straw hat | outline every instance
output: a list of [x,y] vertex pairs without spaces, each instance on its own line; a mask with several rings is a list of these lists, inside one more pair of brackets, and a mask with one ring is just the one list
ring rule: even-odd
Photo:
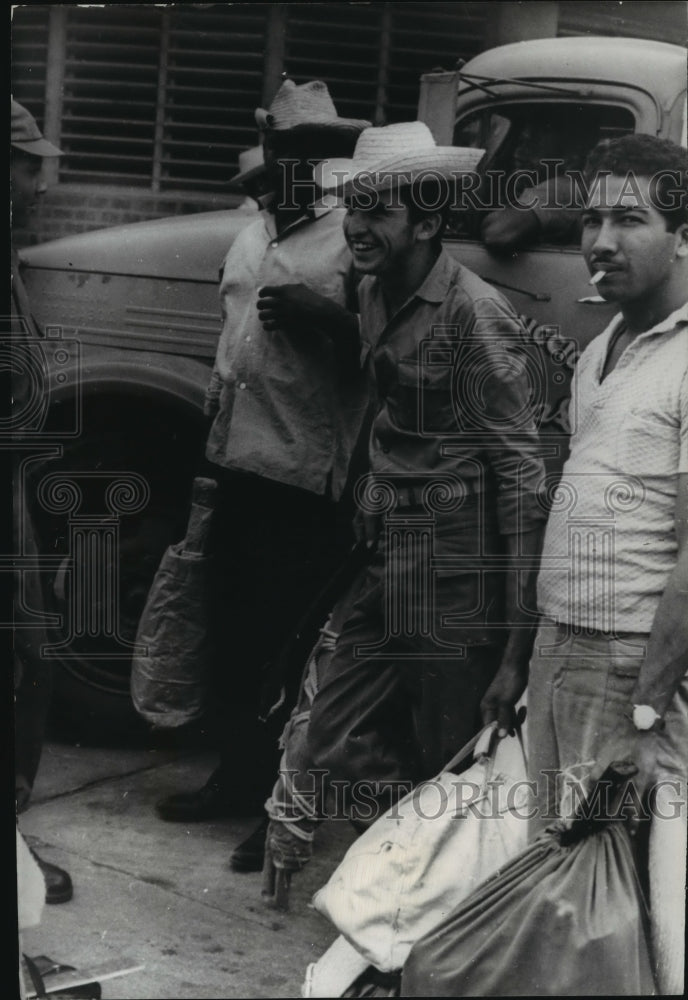
[[350,191],[354,177],[366,176],[365,189],[375,190],[389,185],[391,179],[404,183],[411,183],[425,175],[439,174],[448,177],[473,171],[484,154],[484,150],[470,147],[438,146],[428,127],[420,121],[415,121],[365,129],[359,136],[352,159],[332,158],[322,161],[315,169],[315,182],[324,190],[345,192]]
[[11,98],[11,146],[38,157],[54,157],[63,155],[61,150],[44,138],[34,118],[27,109]]
[[262,145],[257,145],[241,152],[238,159],[239,172],[230,179],[230,183],[240,185],[253,179],[261,174],[265,171],[264,155]]
[[262,130],[274,130],[282,132],[298,130],[303,131],[315,129],[332,130],[357,134],[371,125],[369,121],[339,117],[326,84],[318,80],[299,85],[287,78],[281,85],[268,110],[261,108],[256,109],[255,116],[258,127]]

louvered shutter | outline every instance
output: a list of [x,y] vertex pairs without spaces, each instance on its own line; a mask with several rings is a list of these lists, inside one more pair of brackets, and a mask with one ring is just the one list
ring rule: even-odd
[[157,8],[143,7],[68,8],[61,146],[66,155],[60,165],[60,180],[142,185],[152,185],[156,115],[160,66],[160,33],[162,12]]
[[228,179],[238,170],[238,154],[258,141],[253,110],[261,103],[264,52],[268,7],[255,4],[238,4],[233,6],[214,5],[201,9],[184,9],[183,5],[171,8],[166,40],[166,76],[163,92],[159,189],[187,189],[199,191],[228,191]]
[[289,4],[287,16],[287,31],[284,66],[289,75],[298,82],[316,79],[323,79],[327,84],[339,114],[344,117],[372,120],[375,114],[378,91],[378,72],[381,44],[381,25],[384,5],[316,4]]
[[389,123],[416,119],[420,76],[438,67],[451,70],[459,59],[468,59],[484,49],[485,27],[489,4],[481,3],[406,3],[393,5],[387,96],[386,118]]
[[46,75],[49,29],[49,12],[47,7],[23,7],[15,10],[11,30],[12,57],[11,72],[12,96],[33,114],[42,129],[45,106]]

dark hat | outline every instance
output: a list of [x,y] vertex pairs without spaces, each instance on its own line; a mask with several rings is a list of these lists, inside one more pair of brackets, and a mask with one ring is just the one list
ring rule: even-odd
[[347,132],[356,135],[372,124],[367,121],[339,117],[326,84],[318,80],[299,85],[287,78],[282,84],[268,109],[258,108],[255,112],[255,118],[260,130],[272,130],[283,132],[321,130]]
[[53,157],[63,155],[61,150],[44,138],[35,120],[28,110],[11,98],[11,145],[27,153],[40,157]]

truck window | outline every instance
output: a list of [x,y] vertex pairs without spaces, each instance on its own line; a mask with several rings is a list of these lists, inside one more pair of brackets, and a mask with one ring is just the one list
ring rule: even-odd
[[[482,108],[456,121],[453,144],[482,148],[486,151],[480,166],[482,179],[469,207],[453,212],[449,232],[455,236],[478,237],[486,213],[496,211],[534,186],[560,177],[568,172],[582,169],[589,151],[601,140],[635,132],[635,118],[629,109],[616,106],[549,101],[545,102],[520,102]],[[571,238],[570,228],[553,226],[546,243],[575,243],[577,238]],[[560,167],[548,166],[545,161],[561,160]]]

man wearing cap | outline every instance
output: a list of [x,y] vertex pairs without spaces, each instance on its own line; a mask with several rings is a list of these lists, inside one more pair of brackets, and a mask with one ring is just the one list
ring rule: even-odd
[[[317,80],[299,86],[285,79],[268,110],[256,111],[273,200],[239,235],[224,261],[220,290],[224,323],[204,409],[211,423],[206,452],[210,474],[218,480],[221,500],[215,518],[218,573],[216,612],[221,653],[218,674],[220,764],[201,791],[173,795],[159,802],[156,809],[163,819],[185,821],[260,812],[276,766],[276,738],[257,719],[261,667],[272,658],[349,547],[349,517],[342,518],[337,506],[345,492],[350,461],[368,403],[368,380],[350,361],[346,346],[357,337],[355,277],[342,231],[343,210],[317,201],[311,164],[328,156],[350,155],[359,132],[369,123],[339,117],[325,84]],[[229,706],[246,705],[244,722],[228,726]],[[234,858],[234,867],[261,863],[262,839],[258,859]]]
[[[14,610],[15,724],[15,766],[17,809],[19,813],[27,808],[40,760],[52,686],[52,662],[41,658],[41,645],[46,641],[43,629],[28,618],[23,618],[23,604],[40,609],[42,600],[38,574],[23,570],[23,602],[16,601]],[[44,138],[35,120],[28,110],[13,99],[11,103],[11,159],[10,164],[12,227],[26,226],[46,187],[42,175],[43,159],[61,155],[61,150]],[[12,246],[12,331],[15,336],[25,337],[29,342],[43,337],[33,317],[28,296],[21,278],[17,254]],[[70,875],[57,866],[44,861],[33,852],[46,881],[46,903],[61,903],[71,899],[73,891]],[[15,504],[13,523],[14,544],[13,551],[36,556],[37,550],[30,514],[25,504]],[[22,364],[11,374],[13,415],[19,415],[30,400],[31,385]],[[19,464],[17,460],[14,469],[15,490],[18,482]]]
[[450,200],[450,180],[474,168],[483,151],[437,146],[425,124],[415,122],[365,130],[357,142],[353,161],[330,161],[319,168],[324,188],[342,187],[346,204],[345,235],[361,279],[359,287],[361,348],[374,367],[378,399],[369,445],[370,475],[356,495],[378,549],[358,585],[358,596],[335,636],[334,649],[319,674],[308,730],[310,763],[298,774],[290,770],[289,783],[304,796],[286,798],[279,782],[269,804],[268,865],[295,870],[307,860],[314,827],[313,773],[324,775],[324,790],[337,794],[338,810],[365,824],[417,781],[434,775],[480,727],[481,706],[486,723],[497,718],[498,707],[490,685],[497,674],[500,689],[519,674],[532,645],[535,565],[545,513],[537,497],[544,472],[527,381],[519,351],[520,321],[504,297],[448,255],[441,242]]

